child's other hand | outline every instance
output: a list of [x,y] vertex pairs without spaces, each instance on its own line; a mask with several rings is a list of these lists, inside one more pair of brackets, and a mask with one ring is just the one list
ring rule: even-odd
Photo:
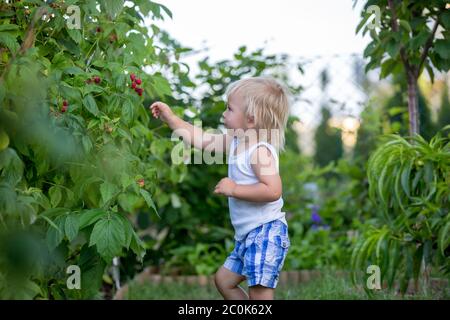
[[154,102],[149,108],[155,118],[160,118],[162,121],[167,123],[173,116],[176,116],[174,114],[168,105],[162,102],[157,101],[159,102]]
[[233,192],[236,186],[236,183],[232,180],[230,178],[226,177],[227,178],[222,178],[216,186],[214,192],[216,194],[220,194],[224,195],[228,197],[232,197],[233,196]]

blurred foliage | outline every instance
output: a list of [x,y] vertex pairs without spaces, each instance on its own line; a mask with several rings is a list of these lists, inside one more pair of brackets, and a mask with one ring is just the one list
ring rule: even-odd
[[[113,257],[132,252],[134,259],[141,260],[145,254],[144,244],[135,232],[130,218],[138,209],[149,208],[156,214],[154,196],[159,192],[159,184],[179,184],[186,170],[185,165],[168,165],[166,150],[174,144],[168,139],[161,139],[151,122],[141,96],[131,88],[130,74],[134,73],[141,81],[145,96],[157,99],[172,94],[170,84],[158,69],[165,68],[168,62],[167,52],[176,52],[179,48],[167,46],[163,49],[153,44],[165,35],[155,25],[151,25],[152,34],[143,26],[144,16],[159,19],[172,13],[165,7],[149,1],[135,1],[125,8],[122,1],[67,0],[48,3],[44,1],[13,1],[1,4],[0,25],[0,102],[0,223],[3,249],[0,265],[0,292],[2,297],[17,298],[90,298],[98,296],[106,266],[110,265]],[[73,263],[81,267],[81,290],[67,290],[65,269]],[[72,3],[80,7],[82,29],[69,29],[66,23],[66,10]],[[19,238],[22,250],[17,251],[14,257],[8,254],[16,244],[8,240],[16,234],[32,233],[36,242],[46,244],[35,251],[27,237]],[[27,271],[19,265],[31,253],[43,256],[35,259],[39,273]],[[172,57],[171,72],[180,71],[176,58]],[[151,74],[143,72],[143,67],[156,68]]]
[[[449,139],[439,133],[428,142],[418,135],[415,139],[416,143],[412,144],[398,135],[387,135],[383,137],[383,142],[371,156],[368,163],[369,195],[373,202],[379,207],[380,213],[375,224],[371,225],[353,250],[352,261],[355,283],[360,270],[364,270],[365,266],[371,264],[379,265],[381,269],[381,279],[386,281],[390,287],[394,286],[394,281],[398,276],[401,281],[400,291],[405,292],[410,279],[418,280],[422,269],[428,277],[433,263],[444,274],[450,273],[450,258],[448,250],[450,243],[449,233],[450,223],[449,207],[450,149]],[[449,125],[444,130],[450,129]]]
[[327,106],[322,106],[321,112],[322,116],[321,122],[316,129],[314,137],[315,141],[315,150],[314,159],[316,163],[320,166],[324,166],[328,165],[331,161],[336,161],[343,156],[343,145],[341,135],[341,130],[330,126],[329,121],[331,118],[331,113]]

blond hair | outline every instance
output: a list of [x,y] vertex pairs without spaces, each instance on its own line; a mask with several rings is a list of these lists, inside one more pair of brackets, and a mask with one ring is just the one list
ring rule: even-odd
[[227,99],[238,91],[243,96],[245,103],[244,111],[245,115],[254,118],[255,128],[258,131],[265,131],[260,129],[266,129],[271,134],[259,136],[260,140],[265,140],[271,144],[279,151],[284,150],[285,140],[285,130],[289,116],[290,104],[290,93],[287,87],[271,77],[265,76],[261,76],[242,79],[232,83],[228,87],[225,94]]

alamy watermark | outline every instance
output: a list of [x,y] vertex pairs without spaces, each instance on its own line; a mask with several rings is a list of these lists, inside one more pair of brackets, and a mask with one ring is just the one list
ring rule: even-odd
[[80,290],[81,288],[81,271],[79,266],[77,265],[71,265],[67,267],[66,273],[71,275],[67,278],[66,284],[67,288],[71,290],[75,289]]
[[75,5],[69,5],[67,8],[66,13],[68,16],[66,24],[68,29],[81,29],[81,14],[80,7],[79,7]]
[[369,290],[380,290],[381,288],[381,276],[380,267],[377,265],[369,265],[367,268],[366,273],[371,275],[367,278],[366,285]]
[[375,29],[376,27],[380,27],[381,13],[380,7],[377,5],[369,5],[371,6],[367,7],[366,12],[372,15],[375,15],[374,19],[369,22],[367,26],[368,29],[371,30]]

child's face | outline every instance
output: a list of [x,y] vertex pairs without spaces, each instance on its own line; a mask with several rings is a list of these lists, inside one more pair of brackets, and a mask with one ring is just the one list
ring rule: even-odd
[[229,97],[226,110],[223,114],[224,124],[227,129],[245,129],[254,128],[253,119],[246,116],[244,111],[245,107],[244,102],[245,104],[243,97],[237,92]]

